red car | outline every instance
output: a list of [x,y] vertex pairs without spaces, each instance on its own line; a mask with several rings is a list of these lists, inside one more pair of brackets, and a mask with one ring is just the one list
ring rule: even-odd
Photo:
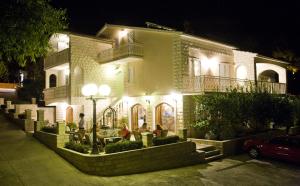
[[253,158],[259,158],[260,156],[277,158],[280,159],[286,160],[291,162],[300,163],[300,136],[282,136],[280,137],[276,137],[270,140],[265,140],[253,139],[245,141],[243,147],[246,152],[248,152],[249,156]]

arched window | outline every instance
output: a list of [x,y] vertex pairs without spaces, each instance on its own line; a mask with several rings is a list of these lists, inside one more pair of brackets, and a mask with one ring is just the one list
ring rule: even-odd
[[262,72],[261,72],[258,77],[258,81],[270,82],[274,83],[278,83],[279,81],[279,74],[273,70],[266,70]]
[[49,86],[50,88],[55,87],[56,87],[57,83],[57,78],[55,74],[51,74],[49,78]]
[[146,109],[140,104],[135,104],[135,105],[131,107],[131,130],[135,130],[141,127],[144,122],[146,122]]
[[172,132],[175,132],[175,124],[174,109],[172,106],[166,103],[160,103],[160,104],[156,106],[155,111],[155,124],[159,124],[165,129],[167,129]]

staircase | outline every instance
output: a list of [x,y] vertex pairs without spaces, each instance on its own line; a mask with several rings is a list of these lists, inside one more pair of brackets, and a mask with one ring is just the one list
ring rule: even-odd
[[196,144],[196,151],[203,152],[204,150],[205,154],[205,161],[208,162],[222,158],[223,156],[218,148],[217,150],[216,147],[211,145],[202,144],[195,142]]

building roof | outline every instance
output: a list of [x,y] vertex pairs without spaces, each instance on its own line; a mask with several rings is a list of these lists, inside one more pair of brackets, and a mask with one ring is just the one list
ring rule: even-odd
[[106,24],[97,32],[96,37],[98,37],[108,28],[117,28],[126,29],[124,28],[130,29],[147,31],[154,32],[172,33],[178,34],[184,37],[192,39],[198,40],[209,43],[222,46],[223,47],[231,48],[232,49],[236,49],[236,47],[223,43],[207,39],[198,36],[187,34],[183,32],[170,29],[160,29],[141,27],[137,27],[122,25]]

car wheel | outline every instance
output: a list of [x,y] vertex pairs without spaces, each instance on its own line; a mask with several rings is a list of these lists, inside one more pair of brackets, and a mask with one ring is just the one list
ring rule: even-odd
[[255,159],[259,157],[260,153],[258,149],[254,147],[251,147],[248,152],[248,153],[250,157]]

